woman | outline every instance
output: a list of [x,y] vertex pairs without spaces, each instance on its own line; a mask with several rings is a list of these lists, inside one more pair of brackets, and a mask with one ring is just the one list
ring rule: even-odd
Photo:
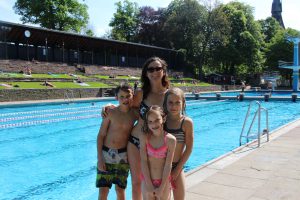
[[[148,109],[152,105],[157,105],[161,107],[163,106],[164,97],[169,87],[169,82],[167,74],[167,63],[159,57],[150,57],[144,64],[142,70],[141,80],[142,86],[141,90],[136,90],[135,93],[132,106],[139,109],[140,116],[137,123],[133,129],[131,133],[127,147],[128,161],[130,165],[130,169],[132,181],[132,200],[142,200],[141,187],[141,162],[139,148],[140,144],[139,139],[140,135],[143,133],[142,128],[144,123],[145,115]],[[107,116],[105,110],[112,105],[104,107],[103,116]]]
[[158,57],[151,57],[144,63],[142,71],[141,81],[142,85],[142,89],[136,91],[134,96],[133,107],[139,107],[140,116],[138,122],[132,131],[129,140],[127,147],[128,155],[128,161],[130,165],[130,169],[132,181],[132,200],[138,200],[142,199],[141,188],[141,162],[139,148],[139,136],[143,134],[142,128],[144,123],[145,115],[148,109],[152,105],[157,105],[161,107],[163,106],[164,97],[166,92],[169,87],[169,82],[167,74],[167,65],[165,61]]

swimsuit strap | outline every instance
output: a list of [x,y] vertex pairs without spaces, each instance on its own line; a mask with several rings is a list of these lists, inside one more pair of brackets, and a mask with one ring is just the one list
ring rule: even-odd
[[146,145],[147,153],[148,155],[156,158],[165,158],[167,155],[167,148],[168,150],[166,143],[167,137],[166,139],[166,135],[165,133],[164,139],[164,143],[161,147],[157,148],[154,148],[150,143],[147,138],[147,142]]

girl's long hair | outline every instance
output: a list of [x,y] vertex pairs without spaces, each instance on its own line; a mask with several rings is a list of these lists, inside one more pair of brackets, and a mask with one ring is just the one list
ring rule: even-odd
[[185,95],[183,91],[183,90],[179,89],[181,88],[173,87],[175,88],[168,89],[168,90],[165,95],[163,105],[164,111],[167,115],[168,113],[167,105],[168,97],[172,94],[180,97],[182,102],[182,110],[181,108],[182,113],[181,114],[185,115],[186,105]]
[[146,99],[151,90],[151,86],[150,81],[147,76],[147,69],[151,62],[158,61],[161,65],[162,66],[164,75],[163,76],[161,82],[162,80],[162,86],[168,89],[170,84],[170,81],[168,80],[167,69],[167,63],[162,59],[158,57],[150,57],[152,58],[147,59],[144,64],[142,70],[142,74],[141,79],[143,95],[143,99]]
[[148,117],[150,113],[157,112],[162,116],[163,122],[164,123],[166,118],[166,114],[165,113],[161,107],[157,105],[152,105],[154,106],[150,106],[146,113],[144,123],[142,129],[142,131],[146,134],[152,133],[151,132],[148,125]]

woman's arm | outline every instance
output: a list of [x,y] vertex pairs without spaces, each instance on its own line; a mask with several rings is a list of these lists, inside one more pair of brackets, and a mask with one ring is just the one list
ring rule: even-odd
[[169,182],[170,172],[171,174],[172,163],[174,155],[176,144],[176,138],[170,134],[167,135],[167,140],[168,150],[166,159],[163,171],[162,177],[162,181],[160,186],[157,190],[158,195],[157,193],[156,195],[159,197],[161,196],[167,182],[168,180]]
[[116,105],[109,103],[107,104],[106,105],[102,107],[101,114],[101,115],[103,119],[107,117],[110,111],[116,107],[118,107]]
[[148,158],[146,150],[146,142],[147,136],[143,133],[141,134],[139,138],[140,140],[140,148],[141,164],[142,172],[146,186],[146,188],[148,192],[152,192],[154,189],[154,187],[152,183],[149,167],[148,162]]
[[193,146],[194,137],[193,128],[193,122],[191,118],[186,117],[183,126],[183,130],[185,133],[185,149],[183,153],[179,162],[176,167],[172,172],[172,179],[175,180],[181,172],[185,163],[186,163],[190,156],[192,152]]
[[143,95],[143,91],[139,89],[136,91],[135,92],[135,93],[133,97],[132,107],[136,108],[140,108],[139,107],[142,101]]

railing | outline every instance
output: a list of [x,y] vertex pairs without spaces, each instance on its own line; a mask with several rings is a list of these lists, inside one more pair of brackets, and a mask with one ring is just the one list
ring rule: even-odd
[[65,92],[64,95],[64,101],[70,103],[72,103],[74,100],[74,95],[73,90],[69,90]]
[[[246,138],[248,144],[250,138],[256,137],[258,142],[258,147],[260,146],[261,140],[261,135],[267,134],[267,141],[269,141],[269,129],[268,114],[268,110],[260,106],[262,105],[257,101],[251,101],[248,108],[247,114],[246,114],[242,129],[240,136],[240,147],[242,144],[242,138]],[[246,135],[244,135],[245,128],[249,117],[250,115],[251,107],[254,102],[257,106],[258,106],[253,117],[250,125]],[[261,112],[264,111],[265,111],[266,115],[266,126],[264,130],[263,128],[263,132],[259,131],[261,130]],[[257,126],[257,133],[255,133],[251,134],[252,128],[257,117],[258,128]]]

